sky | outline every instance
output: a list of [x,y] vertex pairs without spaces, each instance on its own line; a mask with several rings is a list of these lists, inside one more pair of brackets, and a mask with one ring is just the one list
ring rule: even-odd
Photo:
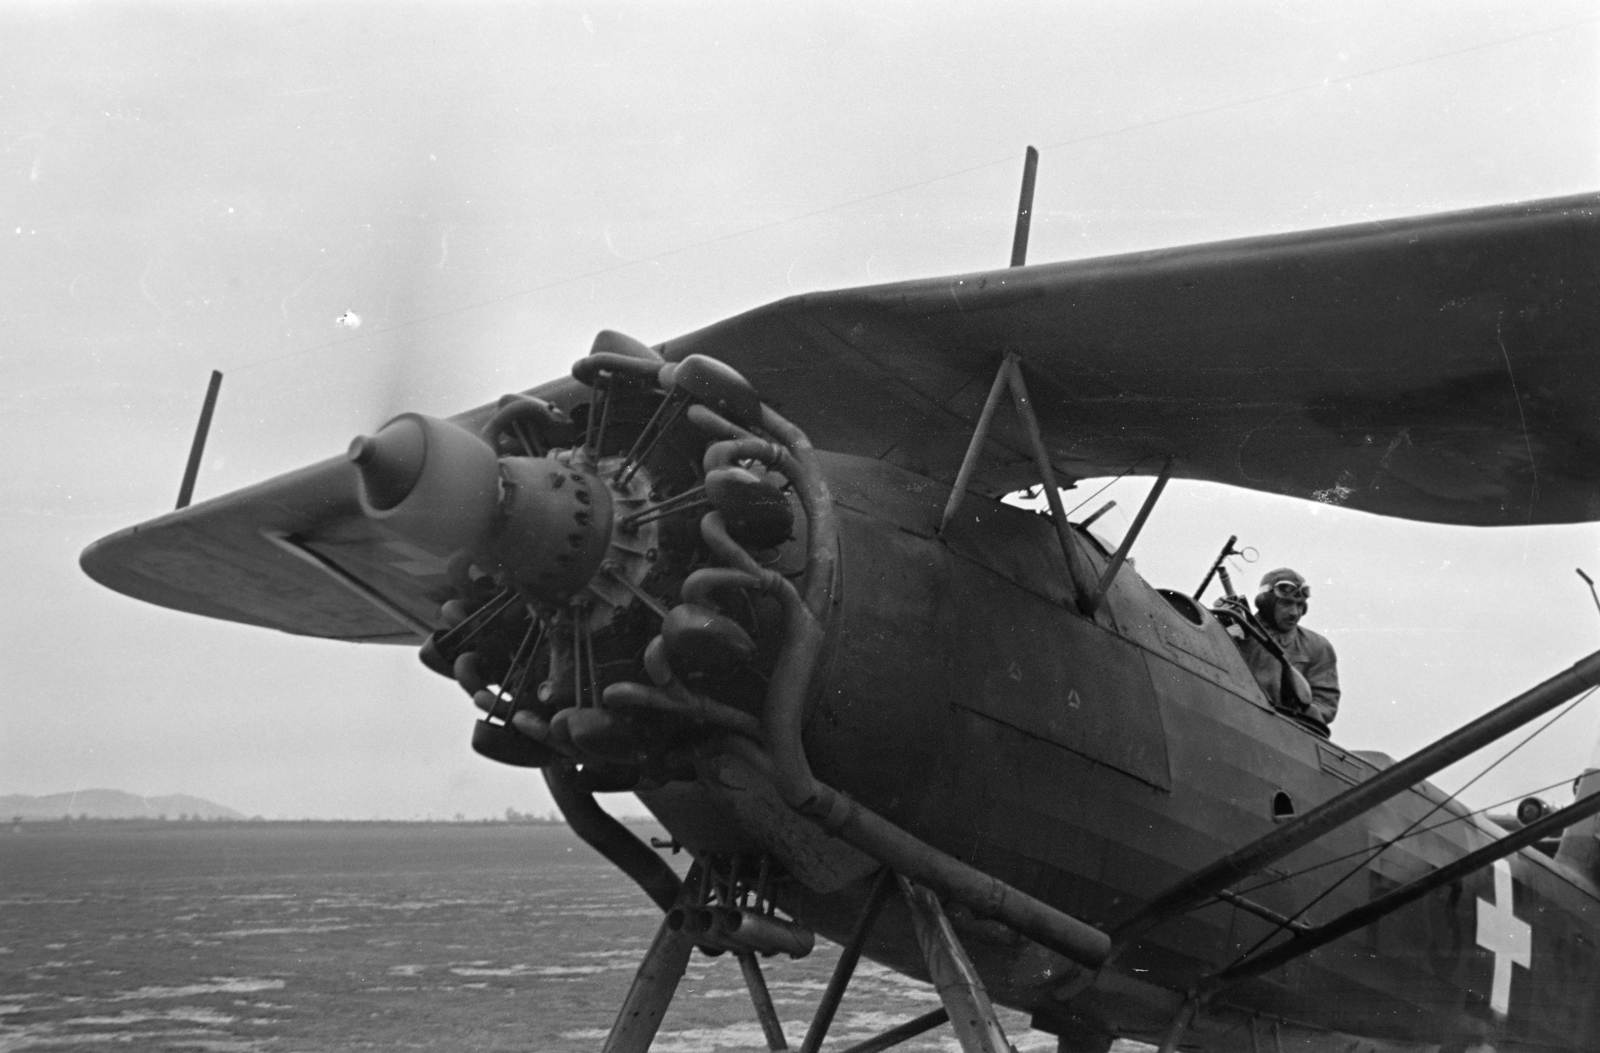
[[[105,591],[80,573],[76,555],[93,539],[171,508],[210,369],[227,374],[196,494],[201,499],[331,455],[400,409],[449,414],[563,374],[603,327],[657,342],[795,292],[990,269],[1007,262],[1023,147],[1041,148],[1029,260],[1044,262],[1600,190],[1600,4],[1593,2],[1118,2],[1096,3],[0,4],[0,528],[7,582],[0,618],[0,793],[44,794],[91,787],[197,795],[264,817],[480,816],[552,808],[536,773],[494,765],[470,752],[471,702],[402,649],[313,641],[165,611]],[[1336,739],[1401,757],[1600,647],[1600,611],[1573,568],[1600,574],[1600,527],[1480,529],[1427,526],[1212,485],[1171,484],[1133,553],[1151,583],[1191,591],[1230,533],[1260,553],[1235,579],[1292,564],[1314,583],[1308,623],[1336,644],[1345,691]],[[1575,776],[1600,733],[1600,698],[1579,707],[1465,792],[1479,807]],[[1150,483],[1123,479],[1095,500],[1118,500],[1100,531],[1120,538]],[[1454,790],[1484,768],[1482,757],[1438,779]],[[1105,481],[1085,481],[1066,497],[1071,508]]]

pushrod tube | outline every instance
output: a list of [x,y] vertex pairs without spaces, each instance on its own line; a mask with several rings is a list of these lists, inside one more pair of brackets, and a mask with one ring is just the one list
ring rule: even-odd
[[1292,821],[1202,869],[1161,894],[1138,913],[1113,930],[1114,954],[1137,940],[1163,920],[1194,907],[1239,880],[1300,849],[1331,830],[1407,790],[1428,777],[1600,683],[1600,650],[1528,691]]

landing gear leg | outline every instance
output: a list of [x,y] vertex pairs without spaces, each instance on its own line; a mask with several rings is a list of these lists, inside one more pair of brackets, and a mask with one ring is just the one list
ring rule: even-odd
[[741,952],[737,957],[769,1049],[777,1053],[788,1050],[787,1042],[756,956],[753,952]]
[[858,962],[864,946],[878,915],[894,888],[894,875],[887,867],[878,872],[864,909],[858,920],[849,942],[844,948],[801,1047],[801,1053],[818,1053]]
[[644,959],[603,1048],[603,1053],[647,1053],[687,966],[694,945],[691,938],[681,930],[675,931],[664,920]]
[[943,1003],[964,1053],[1013,1053],[982,982],[958,940],[935,895],[926,888],[899,877],[901,891],[910,908],[914,926],[933,983]]
[[1170,1022],[1158,1049],[1158,1053],[1176,1053],[1182,1040],[1193,1022],[1200,1008],[1200,999],[1196,994],[1192,993],[1187,996]]

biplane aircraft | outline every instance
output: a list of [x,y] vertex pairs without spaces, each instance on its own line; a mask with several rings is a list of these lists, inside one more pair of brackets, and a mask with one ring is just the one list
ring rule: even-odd
[[[762,975],[762,957],[808,954],[819,934],[845,947],[802,1047],[819,1050],[861,955],[936,985],[941,1007],[854,1048],[879,1050],[948,1022],[966,1051],[1007,1049],[994,1003],[1025,1011],[1066,1050],[1102,1053],[1119,1035],[1191,1050],[1600,1050],[1600,774],[1582,774],[1575,804],[1556,810],[1530,799],[1517,821],[1496,827],[1425,780],[1440,769],[1600,684],[1599,652],[1402,760],[1344,748],[1269,704],[1218,614],[1192,595],[1146,584],[1126,556],[1167,477],[1215,481],[1427,522],[1495,527],[1600,520],[1600,195],[1025,267],[1030,166],[1010,269],[791,297],[654,345],[604,331],[569,375],[444,420],[406,412],[330,459],[106,536],[82,553],[84,571],[111,589],[177,610],[315,637],[412,646],[482,709],[470,741],[488,759],[539,769],[574,830],[639,883],[664,916],[604,1048],[647,1050],[694,951],[737,956],[772,1049],[786,1048]],[[1114,547],[1062,511],[1061,484],[1127,471],[1159,478],[1128,536]],[[598,806],[594,793],[633,791],[693,859],[685,877]],[[1042,485],[1049,515],[999,500]]]

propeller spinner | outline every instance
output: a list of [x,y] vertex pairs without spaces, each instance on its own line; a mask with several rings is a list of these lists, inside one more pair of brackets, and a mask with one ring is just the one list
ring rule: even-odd
[[359,498],[364,512],[404,536],[427,546],[465,552],[483,569],[498,573],[532,599],[555,605],[568,600],[598,573],[612,538],[612,492],[581,451],[565,450],[541,456],[498,456],[486,440],[452,423],[409,412],[393,419],[374,435],[355,438],[347,454],[360,476]]

